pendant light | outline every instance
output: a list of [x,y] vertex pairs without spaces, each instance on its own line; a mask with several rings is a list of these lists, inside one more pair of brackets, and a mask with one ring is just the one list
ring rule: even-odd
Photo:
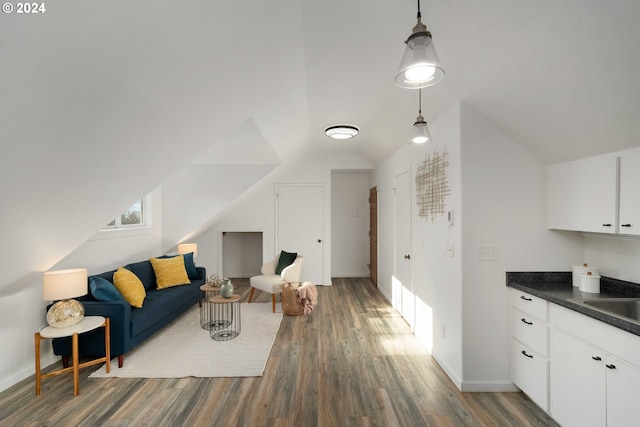
[[417,23],[412,32],[405,42],[406,46],[399,70],[395,77],[395,81],[398,86],[408,89],[417,89],[431,86],[436,84],[444,77],[445,71],[441,64],[432,41],[431,33],[427,29],[425,25],[421,23],[420,0],[418,1]]
[[418,144],[429,143],[433,141],[427,126],[427,124],[422,115],[421,108],[421,89],[419,89],[419,114],[416,121],[413,125],[413,130],[412,135],[411,142]]

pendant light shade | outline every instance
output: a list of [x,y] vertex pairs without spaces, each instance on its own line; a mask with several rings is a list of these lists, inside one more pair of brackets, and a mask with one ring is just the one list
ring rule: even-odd
[[420,144],[432,142],[432,138],[428,129],[427,124],[422,115],[419,115],[416,121],[413,126],[413,129],[411,141],[413,143]]
[[399,70],[395,77],[395,81],[398,86],[408,89],[418,89],[431,86],[437,83],[444,77],[445,71],[441,64],[433,43],[431,34],[421,20],[420,4],[418,0],[417,24],[413,29],[412,33],[405,42],[406,46]]
[[419,114],[416,120],[413,125],[413,129],[412,133],[411,142],[418,144],[429,143],[433,141],[430,134],[427,124],[422,115],[421,108],[421,89],[419,92]]

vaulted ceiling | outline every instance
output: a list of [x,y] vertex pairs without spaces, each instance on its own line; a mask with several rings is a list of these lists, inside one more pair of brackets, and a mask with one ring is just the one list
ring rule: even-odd
[[[12,237],[0,252],[5,279],[11,282],[27,271],[44,271],[124,209],[190,164],[236,163],[277,164],[306,151],[357,152],[374,165],[407,142],[418,107],[418,92],[398,88],[393,81],[407,38],[416,22],[416,0],[192,0],[92,1],[58,0],[46,3],[46,13],[37,15],[0,14],[0,191],[2,202],[0,234]],[[463,101],[480,112],[547,164],[638,146],[640,99],[640,54],[640,2],[629,0],[538,0],[431,0],[422,2],[423,21],[427,24],[447,73],[443,82],[423,91],[423,114],[431,122],[455,103]],[[359,125],[362,134],[341,143],[328,139],[322,130],[335,122]],[[254,155],[238,157],[238,148]]]

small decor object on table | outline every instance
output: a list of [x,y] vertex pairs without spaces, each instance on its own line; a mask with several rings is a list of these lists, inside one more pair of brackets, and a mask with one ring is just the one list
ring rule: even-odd
[[228,278],[224,278],[222,282],[222,284],[220,288],[220,295],[224,298],[230,298],[233,294],[234,289],[232,284],[230,280]]
[[227,341],[235,338],[241,333],[241,316],[240,295],[234,294],[229,297],[225,298],[218,294],[210,299],[210,316],[213,326],[209,329],[211,338],[218,341]]
[[[74,396],[79,395],[79,368],[85,367],[104,362],[106,366],[106,372],[110,373],[110,319],[100,316],[86,316],[79,322],[75,324],[64,328],[49,326],[44,328],[40,331],[35,333],[35,369],[36,395],[41,395],[41,383],[42,379],[68,372],[73,372],[73,380]],[[40,358],[40,343],[43,338],[50,339],[64,337],[72,336],[73,355],[72,353],[72,366],[43,374],[41,373]],[[105,356],[92,360],[84,362],[80,365],[78,350],[78,335],[98,328],[104,327],[104,336]]]

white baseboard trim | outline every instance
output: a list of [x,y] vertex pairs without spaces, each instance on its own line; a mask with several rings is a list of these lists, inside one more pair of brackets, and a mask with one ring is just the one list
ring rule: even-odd
[[438,364],[444,371],[458,389],[462,391],[461,389],[462,385],[462,381],[459,377],[457,373],[446,363],[443,360],[436,352],[432,352],[432,355]]
[[518,392],[521,390],[510,381],[463,381],[461,389],[462,392]]
[[[26,366],[10,375],[1,379],[0,380],[0,392],[1,392],[30,377],[35,375],[35,360],[32,360],[31,366]],[[57,362],[60,358],[52,354],[43,354],[41,357],[41,369],[44,369]],[[33,381],[34,392],[35,394],[35,380]]]

